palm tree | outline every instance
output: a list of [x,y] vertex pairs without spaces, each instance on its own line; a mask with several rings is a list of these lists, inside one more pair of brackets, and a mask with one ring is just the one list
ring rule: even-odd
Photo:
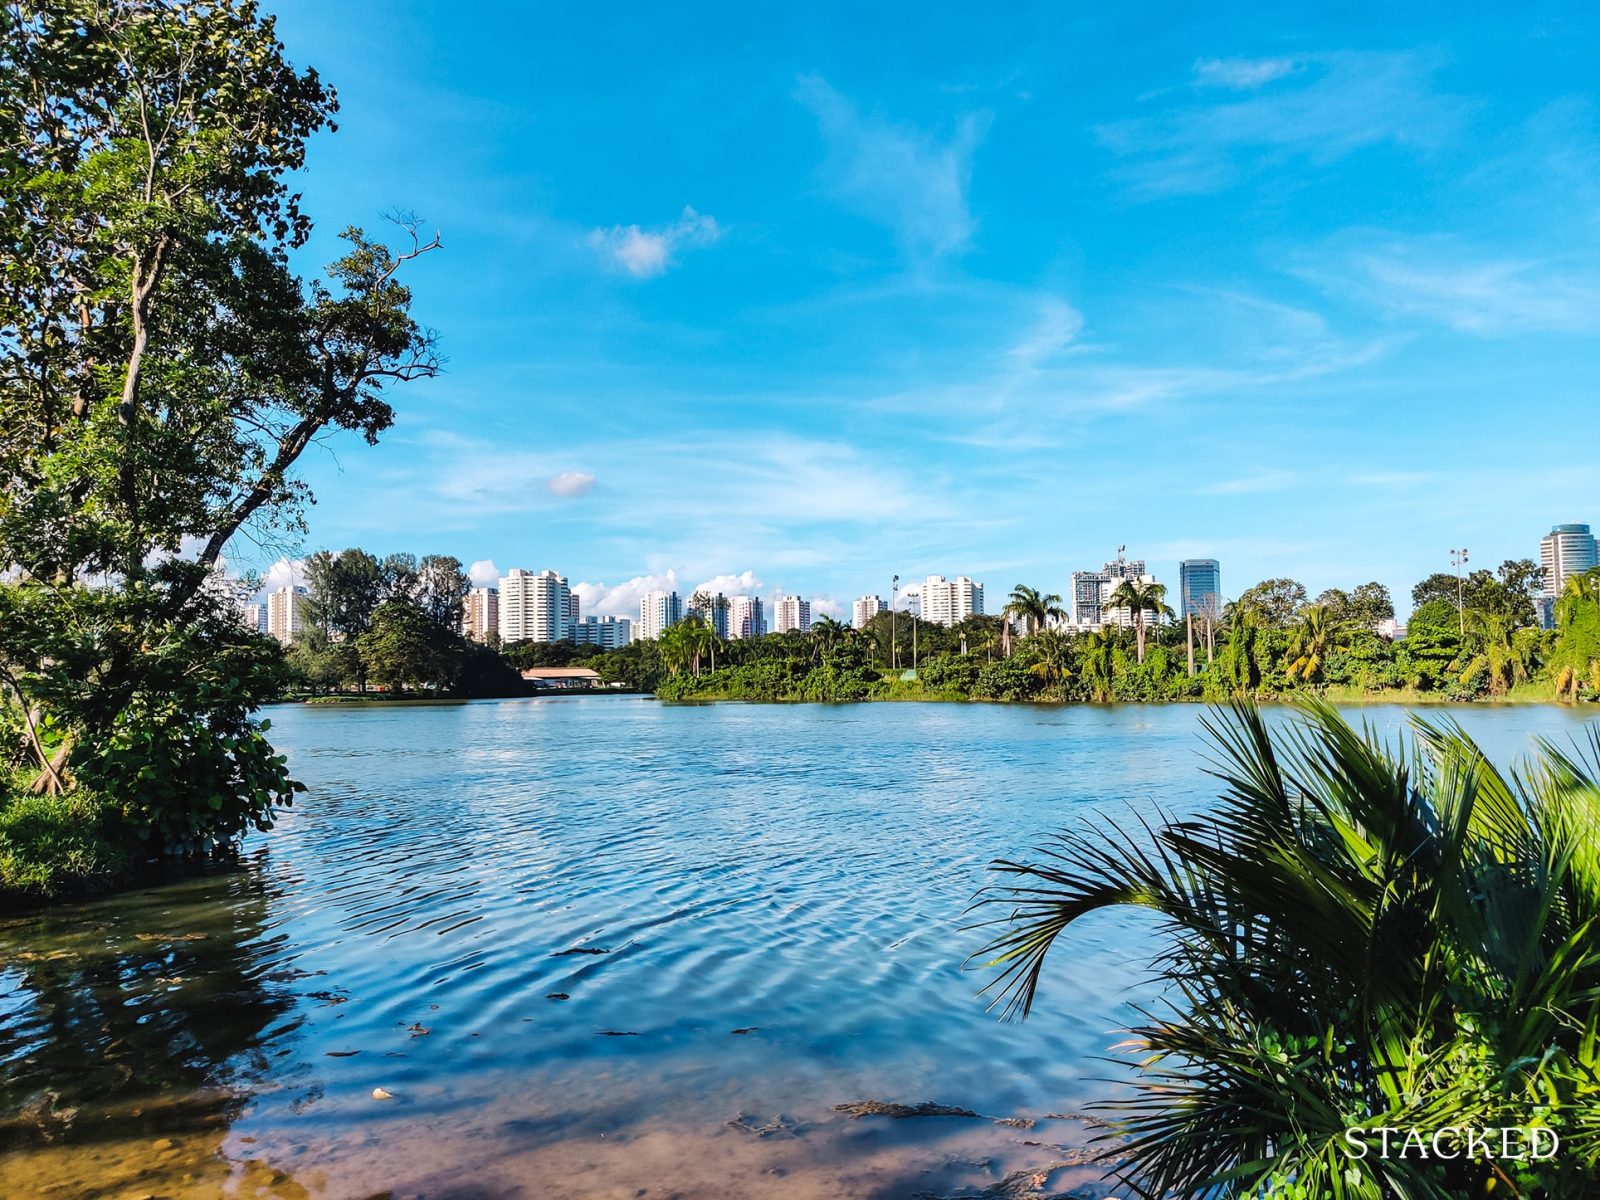
[[1104,603],[1103,609],[1127,609],[1132,615],[1136,637],[1137,661],[1143,663],[1145,655],[1146,633],[1146,614],[1154,614],[1158,617],[1171,610],[1165,606],[1166,587],[1159,583],[1126,578],[1121,580],[1116,588]]
[[1086,635],[1080,661],[1081,674],[1094,702],[1107,702],[1114,694],[1115,672],[1116,635],[1111,627],[1103,626]]
[[1328,605],[1312,604],[1302,609],[1291,631],[1288,661],[1285,672],[1289,679],[1299,678],[1304,683],[1313,683],[1319,678],[1340,631],[1340,626]]
[[1463,683],[1471,683],[1481,675],[1486,676],[1489,693],[1494,696],[1502,696],[1517,683],[1527,681],[1534,665],[1533,649],[1526,638],[1513,628],[1511,619],[1505,614],[1469,610],[1469,631],[1473,634],[1477,649],[1462,671],[1460,678]]
[[1046,628],[1052,618],[1065,619],[1067,615],[1061,604],[1062,596],[1052,593],[1046,594],[1020,583],[1015,586],[1001,615],[1007,622],[1016,620],[1023,623],[1025,634],[1035,634]]
[[1029,637],[1026,650],[1034,658],[1028,669],[1043,681],[1046,687],[1059,689],[1072,675],[1070,667],[1072,646],[1070,637],[1058,630],[1043,629]]
[[[1512,776],[1499,773],[1458,727],[1413,717],[1413,746],[1390,749],[1371,728],[1354,730],[1329,704],[1308,700],[1291,728],[1273,730],[1253,705],[1238,701],[1206,720],[1224,796],[1208,813],[1124,829],[1099,817],[1059,836],[1035,862],[999,861],[994,868],[1014,881],[979,898],[996,912],[997,936],[985,952],[998,1005],[1025,1017],[1035,1000],[1052,946],[1077,919],[1105,909],[1134,905],[1153,914],[1168,943],[1154,959],[1163,997],[1132,1033],[1141,1078],[1107,1152],[1112,1170],[1138,1194],[1192,1200],[1287,1195],[1353,1200],[1457,1200],[1490,1196],[1595,1197],[1600,1158],[1600,985],[1600,729],[1571,754],[1544,743],[1533,768]],[[1487,1159],[1449,1130],[1533,1125],[1561,1128],[1561,1156],[1535,1168]],[[1443,1130],[1450,1158],[1353,1153],[1382,1127]]]
[[663,663],[671,673],[678,674],[688,667],[690,660],[690,652],[686,636],[686,627],[682,622],[664,629],[658,638],[658,652]]
[[1577,574],[1570,575],[1565,579],[1562,591],[1555,604],[1555,615],[1558,626],[1564,628],[1572,623],[1583,604],[1600,604],[1600,566]]
[[848,626],[830,616],[824,616],[812,621],[809,631],[812,642],[825,653],[832,650],[850,637],[854,631]]
[[715,648],[715,633],[702,619],[698,612],[692,612],[671,629],[678,631],[674,637],[691,667],[695,676],[699,677],[702,657]]

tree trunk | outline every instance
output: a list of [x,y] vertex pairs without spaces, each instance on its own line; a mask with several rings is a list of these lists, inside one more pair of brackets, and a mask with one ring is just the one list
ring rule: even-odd
[[66,769],[66,763],[70,757],[74,742],[73,735],[69,732],[54,754],[44,765],[40,773],[31,784],[29,790],[32,795],[57,795],[69,790],[72,780]]
[[1189,677],[1195,677],[1195,654],[1192,613],[1185,616],[1186,626],[1186,638],[1187,668]]

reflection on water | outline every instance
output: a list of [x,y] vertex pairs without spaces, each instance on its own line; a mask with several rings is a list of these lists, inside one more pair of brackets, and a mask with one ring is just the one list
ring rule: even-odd
[[[128,1193],[216,1195],[232,1172],[221,1154],[225,1134],[249,1095],[273,1074],[273,1047],[298,1027],[288,973],[266,974],[249,946],[261,933],[269,905],[258,870],[243,870],[126,895],[87,908],[0,923],[0,1195],[123,1195]],[[239,1177],[287,1184],[287,1177],[243,1159]]]
[[[1005,1027],[987,1015],[961,958],[982,941],[962,913],[990,858],[1022,851],[1055,826],[1109,807],[1188,809],[1206,800],[1195,708],[1047,709],[937,705],[673,707],[613,696],[366,711],[282,709],[273,732],[311,792],[236,870],[0,926],[0,1196],[98,1196],[763,1197],[904,1197],[994,1186],[1010,1172],[1072,1160],[1087,1138],[1076,1110],[1115,1089],[1102,1056],[1137,993],[1148,933],[1134,917],[1101,916],[1062,947],[1033,1022]],[[1530,732],[1560,735],[1576,724],[1563,709],[1481,709],[1463,716],[1497,756],[1525,750]],[[853,1119],[834,1106],[865,1099],[948,1104],[1035,1123],[1024,1129],[981,1118]],[[1056,1192],[1083,1185],[1094,1173],[1075,1166],[1040,1176]],[[1375,708],[1368,717],[1393,730],[1402,714]]]

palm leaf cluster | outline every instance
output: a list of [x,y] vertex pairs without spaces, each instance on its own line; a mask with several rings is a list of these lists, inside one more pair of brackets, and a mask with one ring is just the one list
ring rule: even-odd
[[[1136,1091],[1117,1121],[1113,1173],[1145,1197],[1451,1200],[1480,1196],[1600,1197],[1600,787],[1600,730],[1570,753],[1545,742],[1521,772],[1502,774],[1456,726],[1416,718],[1413,739],[1395,749],[1316,701],[1276,731],[1242,700],[1206,721],[1223,795],[1204,816],[1123,830],[1098,823],[1060,836],[1037,862],[995,864],[1010,880],[979,900],[1000,909],[998,934],[984,957],[998,973],[990,985],[1010,1013],[1027,1015],[1054,942],[1077,918],[1109,907],[1133,905],[1157,914],[1166,937],[1154,965],[1164,993],[1132,1034],[1139,1072]],[[1379,1157],[1378,1127],[1431,1129],[1546,1125],[1560,1137],[1561,1153],[1543,1164],[1492,1159],[1445,1135],[1461,1158]],[[1373,1148],[1358,1158],[1346,1139],[1352,1129]]]

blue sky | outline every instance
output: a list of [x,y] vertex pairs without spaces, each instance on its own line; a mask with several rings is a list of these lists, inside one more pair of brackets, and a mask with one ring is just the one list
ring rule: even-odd
[[1075,13],[1063,5],[521,6],[280,0],[280,34],[297,63],[316,66],[341,92],[340,131],[317,138],[301,186],[319,228],[306,267],[333,256],[338,229],[401,207],[421,214],[445,242],[411,274],[419,318],[440,332],[447,373],[395,393],[400,420],[377,449],[337,440],[306,462],[319,502],[293,555],[325,546],[452,553],[469,563],[558,569],[583,586],[586,611],[636,612],[636,593],[666,578],[840,601],[927,573],[972,574],[999,597],[1018,581],[1066,593],[1069,573],[1128,548],[1171,583],[1180,557],[1218,557],[1229,596],[1264,576],[1292,575],[1316,590],[1381,579],[1399,599],[1462,544],[1483,564],[1529,555],[1554,521],[1600,521],[1600,102],[1596,102],[1600,17],[1584,6],[1343,6],[1337,19],[1170,3]]

